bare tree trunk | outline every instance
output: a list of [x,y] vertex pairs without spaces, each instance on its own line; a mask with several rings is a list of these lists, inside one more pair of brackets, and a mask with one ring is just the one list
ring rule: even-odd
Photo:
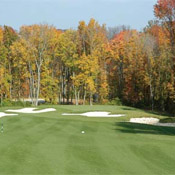
[[79,89],[77,98],[78,100],[78,106],[79,104],[79,99],[80,95],[80,91]]
[[12,81],[10,81],[10,90],[9,88],[10,92],[10,100],[12,100]]
[[75,97],[76,105],[79,105],[78,100],[78,94],[76,89],[74,90],[75,94]]
[[32,90],[33,92],[32,87],[32,78],[30,76],[29,81],[29,96],[31,100],[33,106],[33,94]]
[[34,104],[34,77],[32,69],[30,64],[30,62],[28,66],[29,66],[30,77],[29,78],[29,95],[33,106]]
[[[59,81],[59,88],[60,90],[58,94],[59,104],[61,104],[62,100],[62,76],[60,72]],[[60,71],[61,73],[61,68]]]
[[59,104],[61,104],[61,91],[59,94],[59,99],[58,97],[59,101]]
[[92,106],[93,105],[92,98],[92,93],[90,93],[90,105]]
[[73,104],[73,93],[71,93],[71,104]]
[[[9,96],[10,94],[10,100],[12,100],[12,80],[10,80],[10,85],[9,89],[10,93]],[[9,60],[9,74],[12,75],[11,67],[11,63],[10,62],[11,62],[9,58],[8,58]],[[9,55],[8,53],[8,57],[9,57],[11,57]]]
[[83,105],[85,105],[86,99],[86,88],[85,90],[83,100]]
[[151,106],[152,112],[154,109],[154,97],[152,85],[151,80],[151,75],[150,77],[150,94],[151,102]]
[[40,70],[41,68],[39,64],[38,66],[38,72],[37,70],[38,76],[37,84],[36,93],[36,100],[35,105],[38,106],[38,102],[40,90],[40,77],[41,79],[40,74],[41,73]]
[[65,104],[65,88],[64,75],[62,75],[62,92],[63,104]]
[[66,75],[67,82],[67,86],[66,90],[67,88],[66,96],[67,100],[67,104],[69,104],[70,98],[70,88],[71,90],[70,83],[70,72],[69,67],[66,72],[67,72]]

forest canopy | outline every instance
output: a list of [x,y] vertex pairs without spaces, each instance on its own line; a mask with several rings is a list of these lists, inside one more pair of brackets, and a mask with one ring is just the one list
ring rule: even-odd
[[38,99],[43,98],[48,102],[54,104],[60,103],[91,104],[94,102],[102,104],[118,103],[122,103],[133,106],[144,107],[175,113],[175,0],[158,0],[154,7],[154,11],[156,20],[149,21],[147,25],[142,32],[134,30],[127,26],[121,26],[108,28],[104,25],[100,25],[95,19],[91,19],[86,25],[85,21],[80,21],[77,30],[71,30],[61,31],[52,26],[45,24],[38,24],[26,26],[21,26],[19,33],[9,26],[0,27],[0,102],[2,106],[5,100],[18,100],[30,98],[34,106],[38,104]]

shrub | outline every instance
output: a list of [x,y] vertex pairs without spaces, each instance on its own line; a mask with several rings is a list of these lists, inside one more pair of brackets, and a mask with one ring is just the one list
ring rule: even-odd
[[106,104],[110,105],[116,105],[121,106],[122,104],[121,100],[117,97],[118,98],[113,99]]
[[16,101],[11,101],[7,99],[5,100],[3,100],[2,105],[3,107],[16,106],[28,107],[32,105],[31,104],[30,102]]

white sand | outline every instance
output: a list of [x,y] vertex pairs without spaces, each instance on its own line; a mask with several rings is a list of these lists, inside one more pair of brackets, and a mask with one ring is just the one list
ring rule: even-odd
[[6,116],[15,116],[19,114],[9,114],[2,112],[0,112],[0,118]]
[[175,123],[161,123],[159,122],[160,120],[156,118],[132,118],[131,117],[130,122],[134,123],[149,124],[159,126],[174,127],[175,127]]
[[42,113],[56,111],[56,109],[52,108],[48,108],[40,110],[34,111],[35,110],[38,108],[22,108],[24,109],[12,110],[5,110],[8,112],[24,113],[30,113],[28,114],[37,113]]
[[91,117],[122,117],[126,115],[120,114],[110,115],[109,116],[110,112],[88,112],[80,114],[66,113],[61,114],[66,116],[73,115],[77,115]]
[[149,124],[154,124],[159,123],[159,119],[155,118],[132,118],[131,117],[130,122],[135,123]]

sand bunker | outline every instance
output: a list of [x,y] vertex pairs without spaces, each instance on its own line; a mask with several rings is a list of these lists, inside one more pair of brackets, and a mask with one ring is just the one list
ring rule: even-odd
[[63,115],[67,115],[65,116],[73,115],[77,115],[91,117],[123,117],[126,115],[120,114],[108,115],[111,113],[109,112],[87,112],[85,113],[80,114],[66,113],[61,114]]
[[38,108],[22,108],[24,109],[12,110],[5,110],[8,112],[24,113],[30,113],[28,114],[37,113],[42,113],[56,111],[56,109],[52,108],[48,108],[40,110],[34,111]]
[[159,126],[171,127],[175,127],[175,123],[161,123],[160,124],[159,119],[155,118],[132,118],[131,117],[130,122],[134,123],[149,124]]
[[2,112],[0,112],[0,118],[6,116],[15,116],[19,114],[9,114]]
[[131,117],[130,122],[135,123],[149,124],[155,124],[159,123],[159,119],[155,118],[132,118]]

